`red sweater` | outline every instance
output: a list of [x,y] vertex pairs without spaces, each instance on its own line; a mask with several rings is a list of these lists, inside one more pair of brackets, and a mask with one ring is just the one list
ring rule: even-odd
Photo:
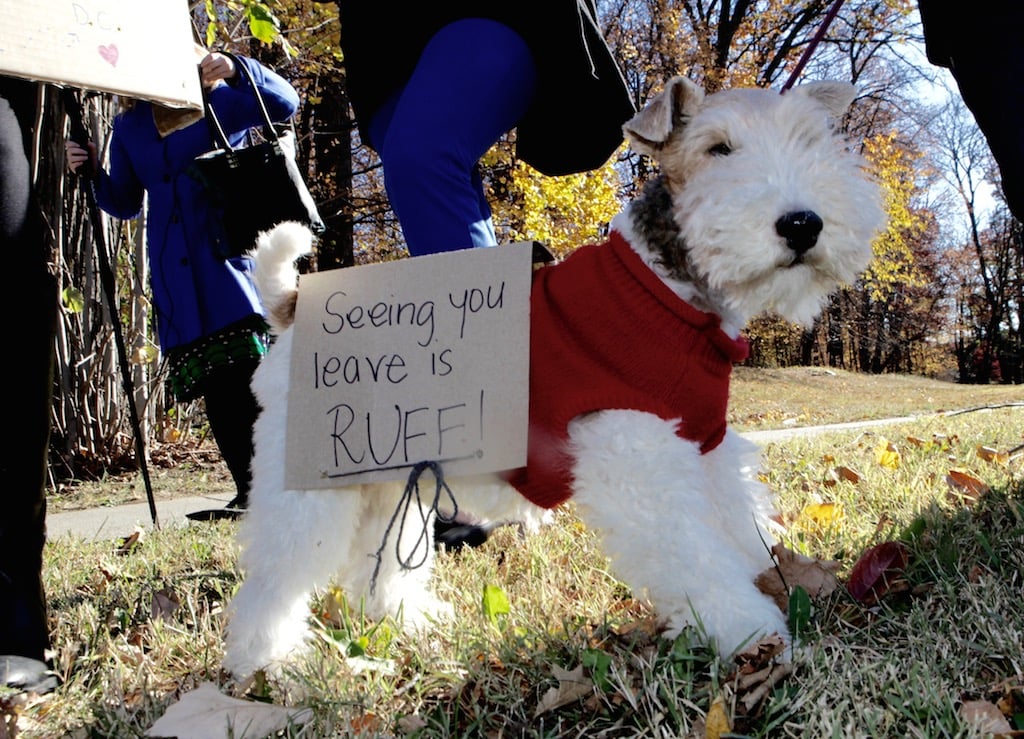
[[725,435],[729,377],[733,363],[746,359],[749,344],[742,337],[734,340],[721,330],[719,316],[697,310],[679,297],[650,270],[619,233],[613,231],[607,243],[580,247],[563,262],[539,269],[534,275],[531,295],[530,386],[527,466],[510,472],[509,481],[530,501],[548,509],[571,497],[571,458],[565,448],[570,420],[584,413],[609,409],[633,409],[648,412],[667,420],[681,419],[677,435],[700,444],[702,454],[716,447]]

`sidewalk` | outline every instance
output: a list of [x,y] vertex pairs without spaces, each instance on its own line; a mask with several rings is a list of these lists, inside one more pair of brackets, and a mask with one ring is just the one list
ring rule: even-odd
[[[137,527],[149,532],[154,529],[148,502],[129,504],[48,514],[46,518],[47,537],[52,540],[63,536],[72,535],[88,540],[119,539],[132,534]],[[227,493],[222,496],[196,496],[156,501],[157,515],[161,530],[188,524],[200,525],[185,518],[188,513],[208,509],[224,507],[233,496]]]
[[[114,540],[128,536],[138,527],[146,531],[154,530],[148,502],[49,514],[46,520],[48,538],[52,540],[63,536],[74,535],[86,540]],[[206,495],[157,501],[156,508],[161,530],[184,525],[204,525],[187,519],[186,514],[196,511],[224,507],[232,497],[228,494],[222,496]],[[921,418],[921,416],[895,418],[820,426],[798,427],[743,433],[744,437],[760,444],[829,431],[838,431],[866,427],[910,422]]]

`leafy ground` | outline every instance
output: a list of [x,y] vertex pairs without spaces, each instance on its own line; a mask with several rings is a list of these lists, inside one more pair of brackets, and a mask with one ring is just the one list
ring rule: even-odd
[[[1021,736],[1024,731],[1024,457],[1024,395],[1018,387],[971,388],[906,378],[879,378],[799,369],[737,372],[732,422],[742,429],[762,429],[919,414],[920,419],[903,424],[802,437],[766,444],[761,476],[777,494],[781,535],[780,569],[790,581],[779,596],[799,637],[792,664],[777,664],[766,642],[733,660],[696,645],[698,633],[686,631],[675,641],[664,640],[647,605],[613,578],[591,535],[566,508],[542,533],[521,540],[513,527],[501,529],[480,549],[439,556],[436,589],[454,605],[458,619],[427,639],[401,633],[388,623],[368,623],[340,592],[323,592],[312,606],[320,638],[284,679],[238,684],[221,671],[223,606],[239,582],[231,522],[195,525],[122,541],[88,542],[67,538],[47,544],[45,573],[51,610],[58,691],[42,699],[0,697],[0,737],[121,737],[185,734],[182,713],[220,736],[263,736],[242,731],[247,722],[266,720],[284,737],[767,737],[837,738]],[[216,466],[193,461],[159,473],[160,496],[216,483]],[[72,493],[76,503],[139,496],[137,479],[120,479]],[[274,711],[286,706],[303,713],[291,724]],[[976,409],[953,415],[935,414],[947,409]]]
[[[748,431],[809,426],[896,417],[923,415],[944,411],[1024,401],[1024,387],[1008,385],[967,386],[907,375],[870,375],[818,368],[760,369],[740,367],[734,369],[728,422],[737,430]],[[156,500],[180,496],[229,493],[234,489],[210,434],[198,433],[182,444],[160,444],[151,451],[150,475]],[[114,505],[145,500],[145,488],[137,472],[109,476],[99,481],[78,481],[62,484],[49,500],[50,511],[57,512],[101,505]]]

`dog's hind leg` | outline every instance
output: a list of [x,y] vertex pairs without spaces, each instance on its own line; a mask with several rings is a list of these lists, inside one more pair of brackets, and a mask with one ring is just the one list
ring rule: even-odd
[[363,597],[366,614],[375,619],[391,617],[415,629],[427,626],[432,620],[450,613],[451,609],[435,597],[430,588],[435,553],[433,538],[433,512],[414,497],[406,499],[401,482],[364,484],[365,509],[354,541],[352,559],[343,570],[342,581],[346,591]]
[[[766,550],[762,559],[754,561],[751,553],[761,546],[754,509],[734,506],[740,496],[732,496],[722,508],[714,499],[718,485],[708,482],[708,467],[697,446],[675,434],[676,424],[646,413],[619,410],[600,412],[574,421],[569,428],[574,456],[574,497],[582,520],[599,535],[616,574],[639,596],[647,595],[659,616],[667,620],[669,637],[678,634],[685,626],[700,623],[704,634],[726,656],[745,643],[775,632],[789,640],[784,618],[777,606],[753,584],[758,573],[772,564]],[[740,552],[735,545],[737,538],[746,541]]]
[[310,633],[310,599],[315,589],[328,585],[350,556],[350,548],[360,516],[361,500],[358,490],[290,491],[279,489],[267,497],[256,495],[239,526],[238,539],[241,546],[239,565],[245,580],[228,606],[225,667],[237,675],[247,675],[258,669],[273,669],[301,647]]

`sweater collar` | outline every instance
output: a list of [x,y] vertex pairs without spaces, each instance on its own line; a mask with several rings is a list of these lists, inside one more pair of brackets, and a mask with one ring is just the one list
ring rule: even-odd
[[612,253],[629,276],[658,302],[684,322],[704,334],[713,345],[732,363],[743,362],[749,354],[749,342],[741,335],[734,339],[722,330],[720,317],[715,314],[699,310],[684,300],[669,288],[651,269],[617,229],[612,229],[609,238],[609,245]]

